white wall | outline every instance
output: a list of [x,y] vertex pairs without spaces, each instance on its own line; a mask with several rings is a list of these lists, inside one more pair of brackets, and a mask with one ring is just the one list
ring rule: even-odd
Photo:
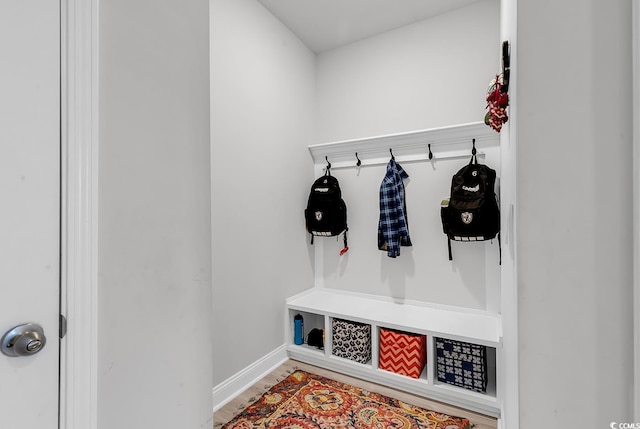
[[99,89],[100,93],[99,213],[98,422],[98,429],[127,428],[197,428],[210,427],[212,405],[210,235],[208,1],[155,0],[134,2],[114,0],[100,3]]
[[[211,5],[212,147],[214,338],[219,347],[214,350],[214,385],[222,382],[284,343],[283,306],[285,298],[313,286],[313,249],[309,247],[302,214],[313,177],[308,145],[330,137],[340,138],[359,137],[480,120],[484,117],[486,86],[498,69],[498,47],[492,52],[487,46],[499,46],[499,3],[491,0],[345,47],[316,56],[255,0],[212,0]],[[451,295],[459,296],[455,303],[481,309],[485,305],[484,284],[467,286],[462,282],[440,294],[422,286],[426,275],[415,276],[409,291],[389,290],[388,282],[398,276],[386,273],[385,287],[374,292],[418,299],[451,302]],[[359,240],[356,224],[352,222],[352,253],[362,252],[364,264],[381,260],[381,252]],[[377,193],[379,171],[370,169],[371,179],[358,182]],[[446,240],[440,240],[428,249],[446,260]],[[449,185],[445,183],[458,166],[449,163],[442,174],[445,195]],[[356,282],[342,282],[371,293],[367,277]],[[458,31],[443,43],[442,31],[453,26]],[[349,93],[350,109],[344,114],[341,94]],[[354,203],[350,219],[358,220],[355,206],[364,207],[359,201]],[[476,103],[463,114],[456,107],[469,104]],[[361,86],[353,88],[353,75],[359,75]],[[425,75],[433,77],[433,84],[424,86]],[[419,272],[431,268],[418,260]],[[442,81],[464,75],[455,84]],[[459,271],[447,274],[460,279]],[[368,95],[378,95],[374,103]],[[398,117],[397,111],[410,112]],[[438,229],[437,238],[445,238]],[[406,270],[406,262],[397,269]],[[349,272],[358,277],[356,268]],[[476,76],[468,71],[480,70]],[[448,67],[441,66],[445,57]]]
[[312,286],[312,258],[304,225],[303,212],[312,178],[311,158],[307,149],[313,134],[315,57],[299,40],[255,0],[212,0],[211,28],[212,184],[214,327],[214,381],[216,385],[284,344],[284,303],[286,298]]
[[[468,158],[433,161],[400,163],[409,175],[409,179],[404,182],[410,235],[413,246],[401,248],[401,254],[396,258],[389,258],[386,251],[379,251],[377,245],[377,230],[379,215],[379,187],[386,170],[386,165],[369,166],[361,168],[336,169],[331,173],[339,179],[344,198],[348,206],[349,238],[349,253],[339,257],[339,251],[343,247],[342,236],[337,241],[333,238],[324,239],[324,266],[322,267],[324,286],[336,289],[384,296],[405,300],[412,300],[484,310],[488,307],[496,309],[500,306],[497,302],[488,303],[489,283],[499,281],[499,252],[497,240],[491,242],[463,243],[452,243],[453,262],[448,260],[447,239],[442,230],[440,214],[440,203],[449,193],[452,175],[460,168],[468,163]],[[480,160],[500,172],[500,151],[498,146],[481,151],[487,155]],[[469,141],[469,154],[472,149]]]
[[536,0],[518,0],[518,192],[518,261],[521,429],[539,428],[542,422],[552,428],[576,427],[607,428],[611,422],[632,422],[633,344],[632,254],[631,59],[631,2],[625,0],[548,2]]
[[[489,82],[500,70],[500,2],[488,0],[317,55],[317,123],[316,142],[361,138],[473,122],[482,121],[486,112],[486,93]],[[425,162],[402,164],[410,177],[406,190],[410,233],[414,246],[401,249],[401,256],[393,260],[377,248],[377,227],[379,212],[379,187],[385,172],[385,165],[358,169],[334,170],[332,174],[338,177],[348,209],[350,251],[343,258],[337,255],[343,243],[325,239],[324,268],[324,283],[326,287],[398,298],[482,309],[487,307],[486,284],[499,278],[497,241],[488,247],[485,243],[453,243],[454,262],[448,262],[447,241],[442,231],[440,216],[440,201],[449,194],[452,175],[467,162],[466,158],[429,163]],[[500,150],[493,149],[481,160],[500,172]]]
[[318,96],[316,143],[345,140],[480,121],[485,117],[486,93],[489,82],[500,70],[500,2],[496,0],[484,0],[463,8],[320,54],[318,58],[317,92]]

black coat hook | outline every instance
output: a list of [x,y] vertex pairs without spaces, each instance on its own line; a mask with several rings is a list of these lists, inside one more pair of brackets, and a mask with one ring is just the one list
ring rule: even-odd
[[503,41],[502,46],[502,80],[501,93],[507,93],[509,88],[510,78],[510,46],[508,41]]
[[475,156],[476,156],[477,153],[475,143],[475,137],[472,141],[472,155]]
[[357,160],[356,165],[358,167],[360,167],[362,163],[358,156],[358,154],[356,151],[355,156]]
[[328,160],[328,156],[325,156],[325,159],[327,163],[327,168],[326,166],[327,171],[330,170],[331,166],[331,164]]
[[510,49],[509,42],[505,40],[502,44],[502,58],[503,66],[506,70],[506,68],[510,68]]
[[428,156],[429,160],[432,160],[433,158],[433,154],[431,150],[431,144],[428,144]]
[[391,157],[391,159],[395,161],[395,157],[394,156],[391,147],[389,150]]

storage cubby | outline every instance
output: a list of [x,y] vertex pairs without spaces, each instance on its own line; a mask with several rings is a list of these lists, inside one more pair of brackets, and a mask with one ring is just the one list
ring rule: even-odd
[[[497,397],[497,376],[496,365],[497,351],[495,347],[484,346],[486,361],[486,389],[484,392],[480,392],[468,389],[441,381],[438,376],[438,363],[437,348],[434,344],[434,358],[435,362],[434,369],[434,387],[441,390],[454,392],[459,391],[463,391],[472,395],[480,395],[492,398]],[[435,339],[433,341],[435,345]]]
[[331,318],[331,355],[362,364],[371,365],[372,349],[372,337],[370,324],[337,318]]
[[[488,357],[488,347],[471,343],[458,341],[439,337],[435,338],[436,361],[435,364],[436,380],[440,383],[463,388],[472,391],[486,394],[489,382]],[[494,356],[496,350],[492,348]]]
[[427,341],[427,336],[423,334],[409,332],[383,327],[378,328],[379,347],[378,368],[399,375],[417,379],[423,377],[426,381]]
[[[314,329],[325,330],[325,319],[324,315],[310,312],[298,311],[290,309],[287,314],[287,328],[288,335],[287,343],[292,347],[298,347],[320,354],[324,354],[324,350],[314,346],[310,346],[307,341],[309,333]],[[297,314],[302,315],[304,329],[303,333],[304,339],[304,344],[298,345],[294,343],[295,328],[294,319]]]
[[[496,381],[496,352],[501,349],[500,316],[466,309],[430,305],[417,302],[398,302],[379,296],[353,293],[321,288],[315,288],[288,299],[286,304],[290,338],[293,334],[293,317],[297,314],[314,316],[316,326],[321,324],[318,316],[324,316],[325,333],[330,333],[333,319],[340,319],[371,325],[371,360],[364,364],[333,355],[331,335],[325,334],[325,348],[322,353],[307,346],[297,346],[289,339],[288,354],[292,358],[420,395],[437,399],[495,416],[499,415],[499,392]],[[487,393],[480,393],[437,381],[435,337],[442,337],[487,346]],[[426,335],[426,366],[418,378],[397,374],[379,368],[380,329],[390,329],[417,334]]]

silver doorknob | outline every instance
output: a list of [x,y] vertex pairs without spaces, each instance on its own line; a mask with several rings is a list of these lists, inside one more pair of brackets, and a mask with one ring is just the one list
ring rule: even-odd
[[37,353],[46,345],[46,337],[41,326],[34,324],[24,324],[15,327],[9,331],[5,333],[0,341],[2,353],[10,357],[29,356]]

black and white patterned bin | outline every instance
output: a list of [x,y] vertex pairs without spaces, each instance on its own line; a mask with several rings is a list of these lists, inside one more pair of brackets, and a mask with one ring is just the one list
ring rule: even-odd
[[365,364],[371,360],[372,355],[371,332],[371,325],[363,323],[334,318],[332,321],[332,354],[336,356],[348,359],[356,362]]

